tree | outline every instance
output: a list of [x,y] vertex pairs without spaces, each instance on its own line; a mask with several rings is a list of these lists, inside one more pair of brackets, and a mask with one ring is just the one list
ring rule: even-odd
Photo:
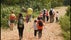
[[70,0],[64,0],[63,4],[64,2],[64,5],[70,5]]

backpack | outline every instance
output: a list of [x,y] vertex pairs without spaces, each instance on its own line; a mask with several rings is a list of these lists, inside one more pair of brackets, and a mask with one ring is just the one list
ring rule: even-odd
[[46,10],[43,10],[43,15],[47,14],[46,13]]
[[23,21],[23,17],[20,17],[18,21],[19,25],[22,25],[24,20]]
[[49,13],[51,15],[53,15],[53,13],[51,9]]
[[15,20],[15,15],[13,14],[10,15],[10,20]]
[[38,21],[38,25],[42,27],[43,25],[42,21]]

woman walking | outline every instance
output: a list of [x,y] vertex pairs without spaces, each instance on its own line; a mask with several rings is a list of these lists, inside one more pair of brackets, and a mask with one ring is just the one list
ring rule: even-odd
[[47,23],[49,18],[48,11],[49,10],[47,10],[45,16],[46,14]]
[[18,26],[19,38],[21,40],[23,36],[24,24],[24,19],[22,14],[20,13],[19,12],[18,22]]
[[45,19],[46,15],[45,17],[46,11],[46,9],[44,7],[43,14],[43,20],[45,23]]
[[51,9],[49,13],[50,17],[50,23],[53,23],[54,21],[54,19],[55,13],[53,9]]
[[15,16],[14,11],[11,11],[11,13],[9,17],[10,23],[9,21],[10,27],[10,28],[12,31],[14,26],[15,26],[16,14]]

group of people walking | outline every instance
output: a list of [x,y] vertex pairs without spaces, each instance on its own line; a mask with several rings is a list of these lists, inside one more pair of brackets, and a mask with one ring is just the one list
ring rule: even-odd
[[[48,10],[44,9],[41,11],[40,12],[40,13],[38,17],[37,18],[36,20],[35,18],[33,25],[34,31],[34,35],[36,38],[37,34],[38,31],[38,38],[40,39],[42,35],[42,31],[44,26],[45,20],[46,17],[48,23],[49,17],[50,14],[50,22],[51,24],[54,20],[54,17],[55,13],[52,8],[48,13]],[[20,40],[21,40],[23,36],[24,24],[24,18],[22,13],[18,13],[20,14],[16,17],[16,16],[12,10],[9,18],[10,22],[10,28],[12,31],[14,26],[15,26],[14,22],[17,21],[17,26],[19,34],[19,36]],[[31,20],[32,16],[33,10],[32,8],[28,8],[26,17],[26,21],[28,24],[29,20]],[[56,19],[58,22],[58,11],[56,12],[57,14]]]
[[47,21],[47,23],[50,18],[50,23],[53,23],[54,21],[54,17],[56,17],[56,22],[58,22],[59,16],[58,11],[55,12],[54,9],[51,8],[49,12],[48,10],[44,8],[41,12],[40,10],[40,15],[37,17],[40,17],[44,22]]

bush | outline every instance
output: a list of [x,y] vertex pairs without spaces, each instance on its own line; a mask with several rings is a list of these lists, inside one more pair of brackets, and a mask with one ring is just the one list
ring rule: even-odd
[[64,16],[63,19],[61,16],[60,20],[61,28],[65,31],[71,30],[70,29],[70,18],[68,16]]
[[62,32],[64,39],[65,40],[70,40],[70,26],[71,28],[70,23],[70,18],[71,12],[70,11],[71,7],[68,7],[68,9],[66,15],[65,15],[62,17],[60,17],[60,24],[63,32]]
[[66,15],[69,16],[71,15],[71,10],[70,12],[71,8],[69,5],[67,11]]
[[70,18],[69,17],[65,15],[63,18],[61,16],[60,20],[60,24],[63,31],[62,33],[65,40],[69,40],[70,38]]

